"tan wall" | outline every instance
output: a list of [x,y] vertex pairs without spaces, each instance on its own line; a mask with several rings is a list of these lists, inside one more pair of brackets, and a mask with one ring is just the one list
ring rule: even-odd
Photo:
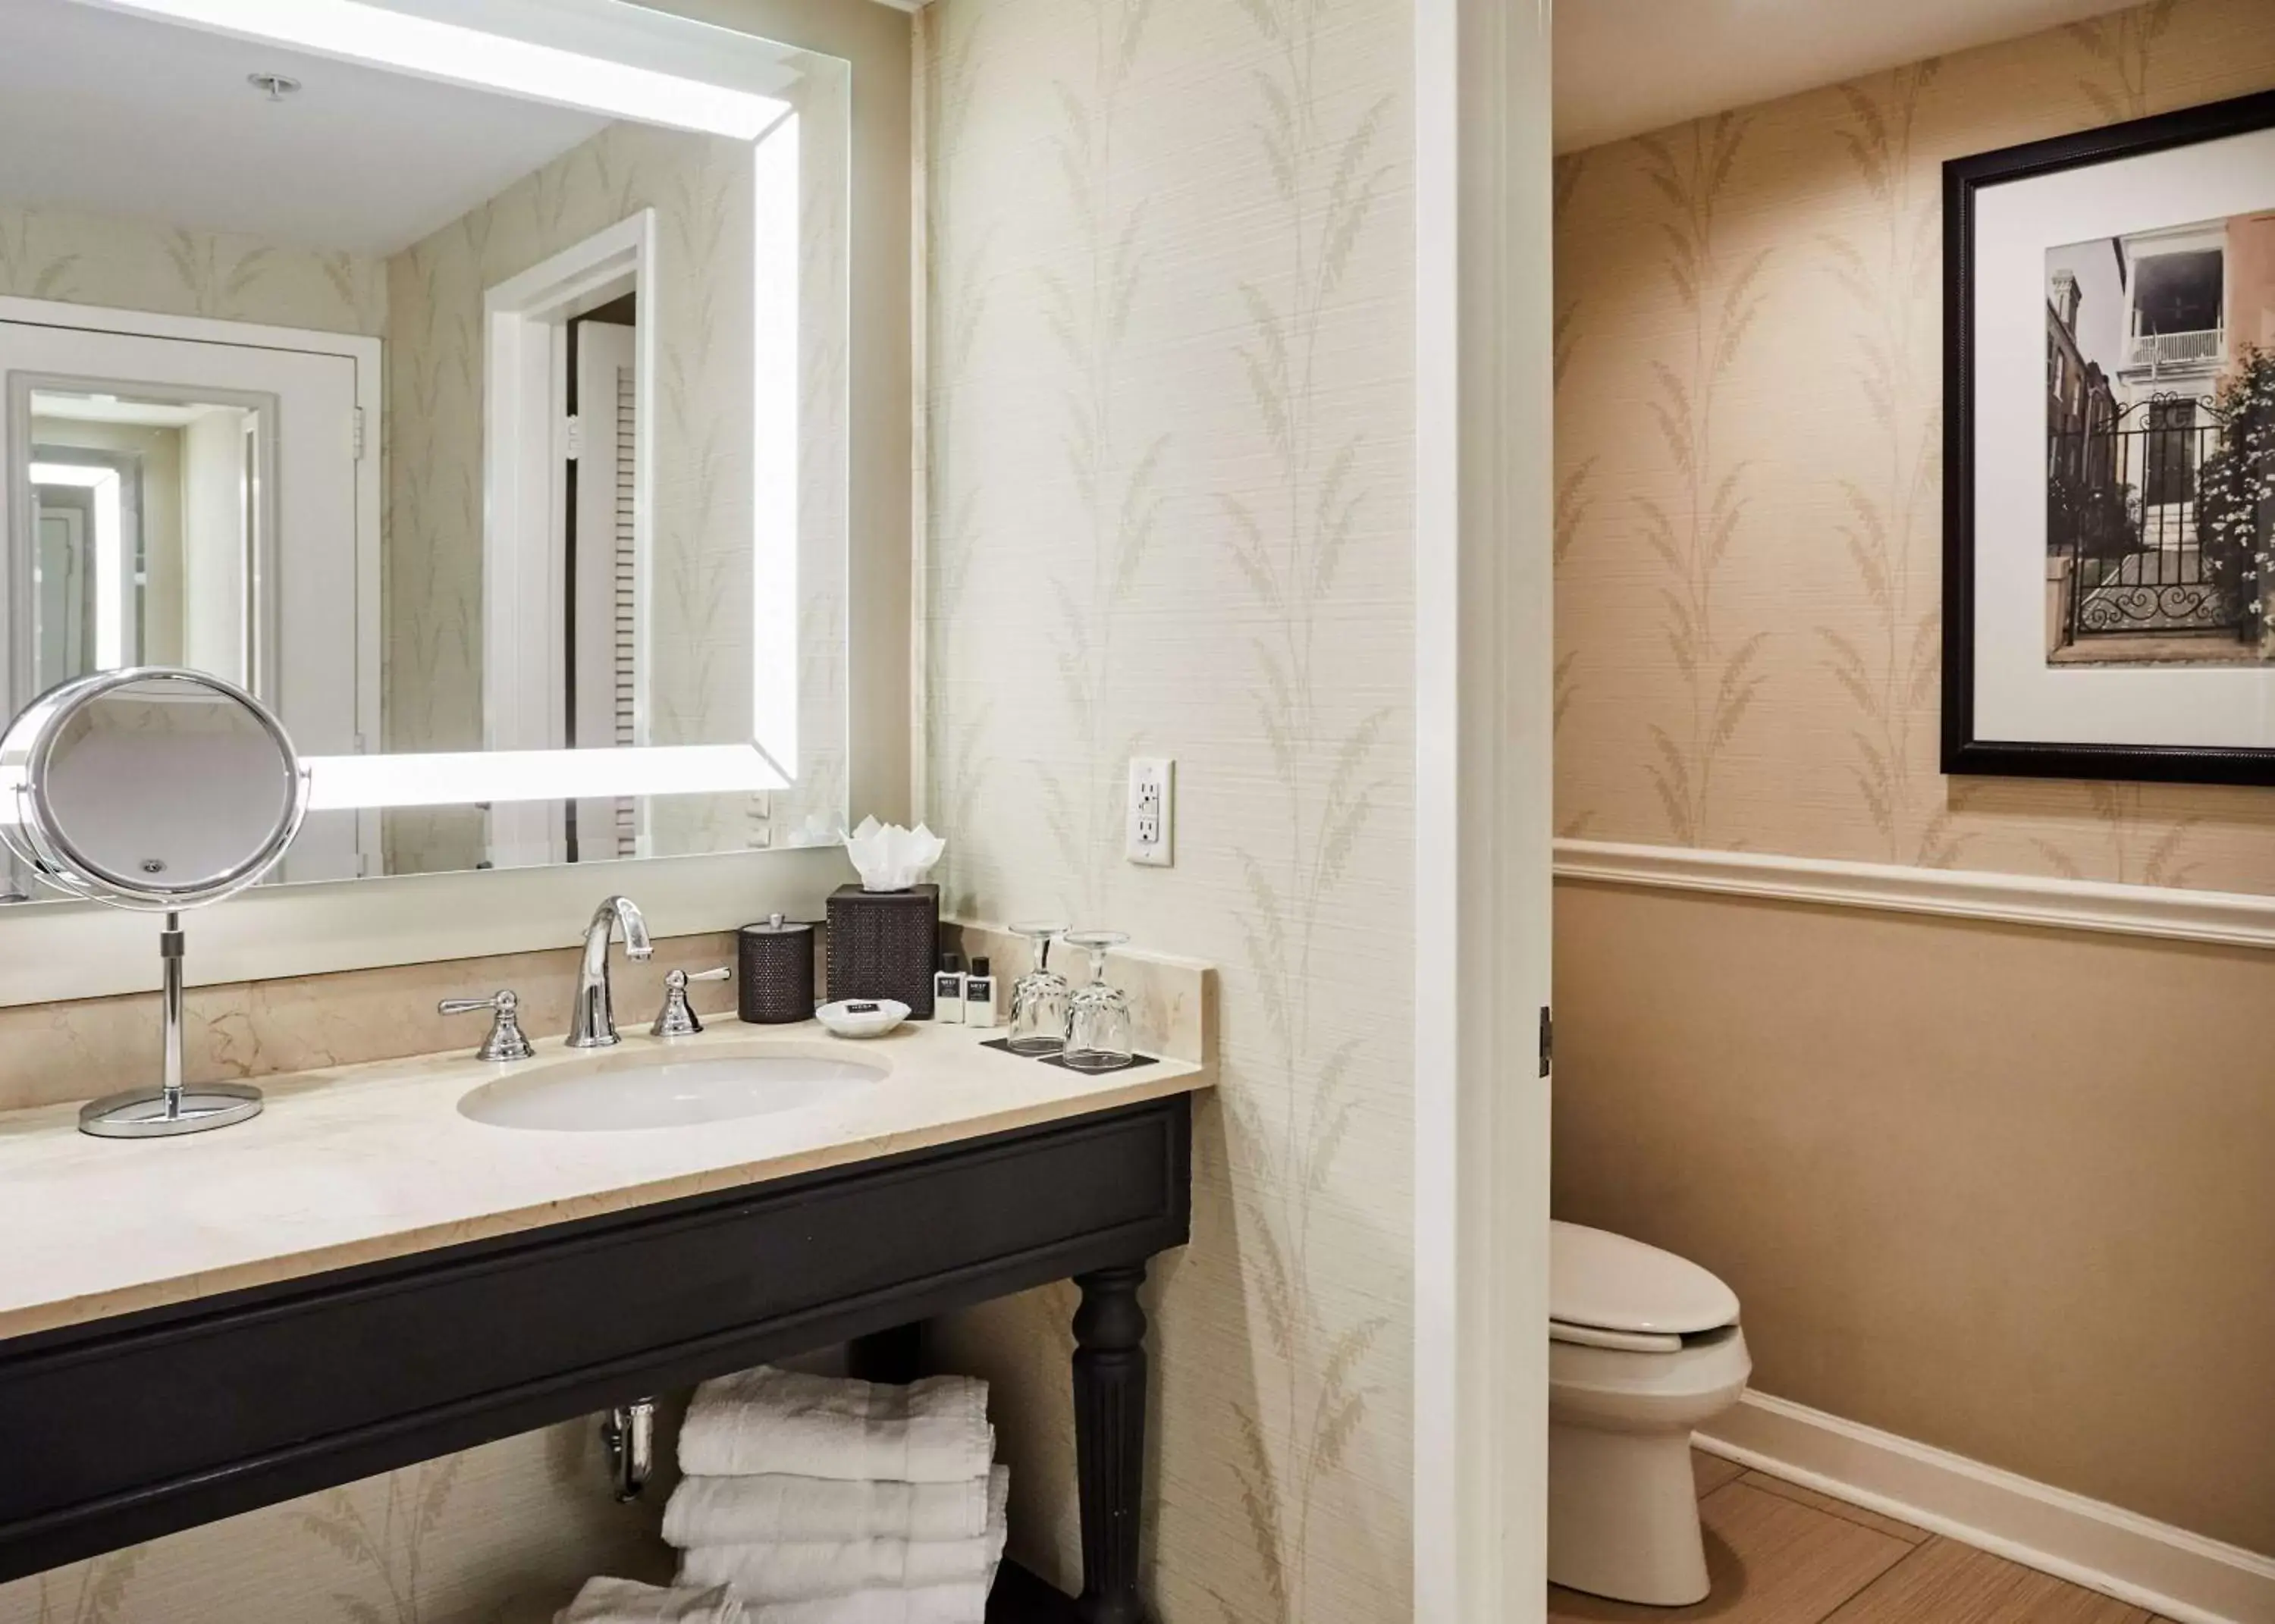
[[[1194,1243],[1156,1270],[1149,1585],[1166,1623],[1387,1624],[1411,1612],[1412,213],[1410,0],[1103,0],[1097,5],[945,0],[925,11],[928,224],[927,818],[949,837],[946,882],[959,909],[979,918],[1065,915],[1220,967],[1221,1088],[1198,1123]],[[961,1320],[942,1345],[998,1381],[1017,1552],[1056,1578],[1073,1573],[1066,1291],[1021,1297]],[[1121,856],[1125,758],[1140,751],[1178,759],[1176,866],[1136,869]]]
[[2275,1000],[2275,959],[2262,952],[1568,883],[1558,887],[1554,1204],[1558,1216],[1625,1232],[1697,1259],[1738,1292],[1760,1389],[2266,1553],[2275,1550],[2275,1395],[2266,1352],[2275,1342],[2275,1211],[2268,1202],[2275,1134],[2265,1013]]
[[[2260,1352],[2275,1336],[2275,1223],[2266,1200],[2275,1125],[2264,1029],[2275,961],[2249,953],[1566,885],[1558,888],[1555,1211],[1664,1244],[1721,1273],[1741,1294],[1761,1389],[2262,1551],[2275,1551],[2275,1408]],[[1940,467],[1939,167],[1942,160],[2275,85],[2275,10],[2260,0],[2163,0],[2141,9],[1574,155],[1559,166],[1558,820],[1565,835],[2262,892],[2275,890],[2275,795],[2264,790],[1946,779],[1937,771]]]
[[1940,570],[1940,163],[1946,159],[2275,86],[2275,8],[2260,0],[2161,0],[2147,7],[1596,148],[1562,160],[1558,189],[1558,825],[1577,836],[2265,892],[2275,889],[2275,796],[2254,789],[1944,778],[1937,770]]

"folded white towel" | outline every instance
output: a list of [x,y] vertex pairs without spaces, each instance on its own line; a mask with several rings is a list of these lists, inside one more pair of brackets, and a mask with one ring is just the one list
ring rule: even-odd
[[624,1579],[596,1577],[586,1582],[569,1606],[556,1614],[556,1624],[748,1624],[745,1606],[722,1585],[703,1590],[656,1587]]
[[690,1477],[683,1478],[667,1502],[662,1525],[662,1538],[676,1548],[715,1545],[883,1538],[949,1540],[976,1538],[988,1530],[991,1480],[1000,1475],[1008,1484],[1008,1468],[998,1466],[988,1475],[956,1483],[857,1482],[768,1474],[738,1477]]
[[745,1624],[985,1624],[988,1584],[967,1582],[912,1590],[875,1590],[824,1599],[754,1605],[747,1610]]
[[1000,1468],[990,1476],[986,1531],[980,1537],[958,1540],[913,1540],[888,1538],[837,1541],[698,1545],[684,1552],[678,1582],[684,1586],[725,1585],[751,1603],[797,1602],[852,1595],[876,1590],[924,1590],[964,1582],[987,1583],[1001,1558],[1005,1545],[1009,1470]]
[[678,1461],[684,1474],[699,1476],[773,1474],[841,1479],[952,1484],[984,1477],[993,1462],[994,1431],[986,1420],[986,1383],[967,1377],[933,1377],[904,1387],[820,1377],[763,1367],[703,1383],[698,1389],[680,1432]]

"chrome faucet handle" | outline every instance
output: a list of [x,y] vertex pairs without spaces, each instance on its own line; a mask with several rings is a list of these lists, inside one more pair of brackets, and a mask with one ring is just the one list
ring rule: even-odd
[[694,1035],[704,1030],[701,1023],[688,1003],[687,989],[690,983],[725,981],[732,976],[731,967],[721,966],[714,969],[692,972],[676,968],[666,973],[664,1002],[650,1030],[652,1037],[674,1038]]
[[437,1006],[438,1013],[448,1016],[486,1010],[495,1013],[491,1030],[476,1054],[476,1059],[487,1061],[515,1061],[531,1058],[534,1050],[518,1023],[518,995],[506,988],[488,997],[442,1000]]

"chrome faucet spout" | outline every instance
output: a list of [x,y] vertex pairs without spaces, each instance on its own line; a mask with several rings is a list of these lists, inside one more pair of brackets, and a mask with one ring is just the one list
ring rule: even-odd
[[612,895],[598,906],[587,927],[567,1046],[579,1048],[611,1046],[621,1040],[613,1019],[608,955],[610,940],[620,925],[629,958],[647,960],[653,950],[644,918],[638,907],[627,897]]

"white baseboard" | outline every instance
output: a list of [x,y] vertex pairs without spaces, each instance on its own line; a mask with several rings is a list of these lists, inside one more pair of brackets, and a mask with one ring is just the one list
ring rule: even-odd
[[1687,891],[2260,948],[2275,948],[2275,896],[1975,871],[1938,869],[1751,852],[1561,839],[1554,843],[1554,872],[1559,880]]
[[1749,1392],[1737,1406],[1695,1436],[1701,1449],[1916,1525],[2133,1604],[2183,1624],[2275,1624],[2275,1560],[1930,1446],[1763,1394]]

